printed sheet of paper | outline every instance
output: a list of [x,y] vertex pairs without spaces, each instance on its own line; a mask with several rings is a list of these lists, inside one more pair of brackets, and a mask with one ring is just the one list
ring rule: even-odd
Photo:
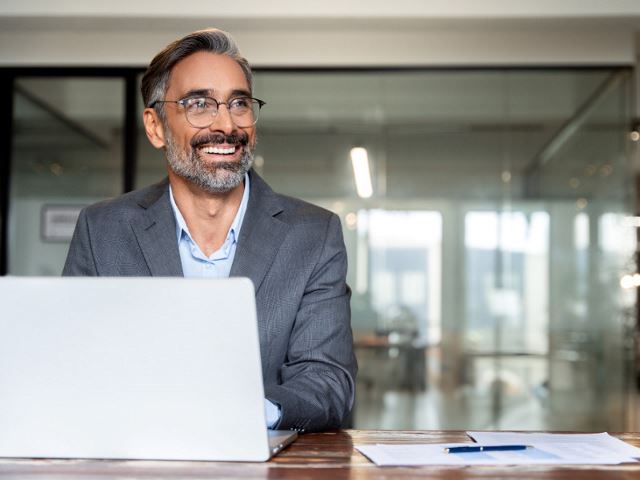
[[[531,447],[524,450],[471,452],[459,453],[446,453],[445,448],[460,446],[469,446],[523,443],[521,439],[514,441],[514,439],[496,441],[492,439],[478,443],[414,444],[409,445],[387,444],[356,446],[358,450],[379,466],[456,465],[460,466],[473,465],[579,465],[617,464],[637,461],[633,458],[621,452],[605,448],[592,441],[576,442],[535,442]],[[532,445],[528,441],[525,445]]]
[[623,457],[640,458],[640,449],[606,433],[584,434],[568,434],[525,432],[495,432],[467,431],[466,434],[479,443],[496,444],[515,443],[529,445],[537,445],[541,444],[548,445],[553,444],[557,446],[562,445],[564,449],[583,449],[584,455],[604,456],[617,454]]

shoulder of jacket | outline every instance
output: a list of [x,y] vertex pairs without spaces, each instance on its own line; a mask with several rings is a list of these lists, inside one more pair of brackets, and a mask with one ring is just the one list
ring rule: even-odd
[[279,198],[284,208],[281,218],[286,220],[291,223],[325,223],[330,221],[334,217],[338,216],[327,209],[301,199],[280,194],[276,194]]
[[158,183],[92,204],[84,209],[86,215],[92,217],[96,215],[111,215],[116,214],[125,216],[129,213],[133,213],[146,208],[157,200],[164,194],[168,187],[168,183],[166,179]]

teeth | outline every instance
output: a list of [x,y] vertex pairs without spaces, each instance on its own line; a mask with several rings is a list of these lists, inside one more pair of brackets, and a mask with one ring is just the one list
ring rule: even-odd
[[208,147],[203,147],[202,150],[203,152],[211,154],[231,154],[235,153],[237,147],[222,148],[214,146],[210,146]]

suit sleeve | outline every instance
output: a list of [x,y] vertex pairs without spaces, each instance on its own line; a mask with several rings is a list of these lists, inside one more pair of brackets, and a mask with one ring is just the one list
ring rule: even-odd
[[98,275],[93,255],[86,211],[84,208],[80,214],[73,235],[62,274],[64,276],[96,276]]
[[347,257],[338,216],[332,215],[326,230],[324,244],[304,292],[290,337],[286,361],[281,370],[281,384],[268,386],[265,393],[267,398],[281,407],[281,419],[274,428],[304,431],[314,431],[340,427],[353,406],[357,365],[353,350],[353,341],[350,320],[350,290],[346,283]]

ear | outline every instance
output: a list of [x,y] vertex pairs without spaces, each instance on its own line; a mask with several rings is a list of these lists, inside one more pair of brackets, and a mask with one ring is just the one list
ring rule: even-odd
[[155,109],[151,108],[145,108],[143,115],[143,121],[146,134],[151,144],[158,149],[162,148],[166,146],[164,127]]

